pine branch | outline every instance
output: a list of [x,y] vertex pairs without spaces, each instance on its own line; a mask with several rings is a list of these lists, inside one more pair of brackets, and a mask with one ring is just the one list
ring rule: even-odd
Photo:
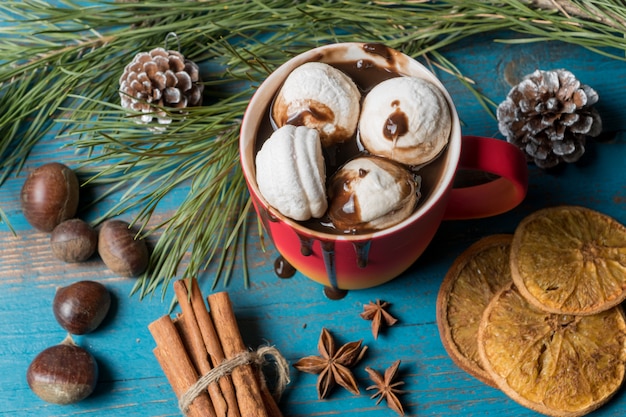
[[602,2],[584,1],[580,2],[568,0],[525,0],[524,2],[535,8],[550,10],[556,10],[569,19],[574,16],[590,21],[598,22],[611,28],[622,32],[626,32],[626,13],[623,2],[616,4],[612,2]]
[[[189,0],[122,2],[63,0],[56,8],[43,1],[4,0],[0,6],[0,50],[0,184],[22,166],[33,146],[49,134],[56,134],[85,155],[78,170],[92,184],[109,189],[100,198],[115,194],[120,201],[94,222],[131,212],[144,234],[158,236],[150,270],[138,282],[135,291],[142,297],[161,289],[165,294],[170,278],[196,276],[217,262],[219,276],[229,276],[239,249],[244,253],[250,205],[238,159],[238,127],[251,94],[269,73],[292,56],[322,44],[346,41],[382,42],[454,75],[475,94],[485,110],[492,113],[496,105],[445,57],[445,49],[470,36],[507,30],[526,35],[506,42],[532,42],[555,40],[575,44],[620,60],[626,50],[622,1],[509,1],[492,2],[451,0],[437,1],[364,2],[355,0],[309,2],[302,4],[288,0],[216,0],[200,2]],[[135,124],[119,104],[118,79],[124,67],[136,53],[164,45],[167,33],[176,33],[182,54],[200,64],[208,93],[203,106],[189,109],[184,116],[171,111],[173,122],[165,132],[157,135]],[[181,189],[188,190],[172,216],[150,224],[164,199]],[[7,221],[0,211],[0,220]]]

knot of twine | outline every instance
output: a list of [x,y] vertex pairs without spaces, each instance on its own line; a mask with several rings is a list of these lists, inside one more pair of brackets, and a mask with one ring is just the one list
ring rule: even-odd
[[209,385],[218,381],[223,377],[230,375],[237,367],[253,364],[260,367],[268,363],[264,356],[271,356],[274,360],[277,371],[277,379],[274,396],[278,402],[286,386],[290,382],[289,371],[289,365],[286,360],[276,348],[272,346],[263,346],[254,351],[245,351],[229,359],[225,360],[217,366],[205,374],[180,397],[178,403],[180,410],[186,415],[189,407],[195,399],[207,389]]

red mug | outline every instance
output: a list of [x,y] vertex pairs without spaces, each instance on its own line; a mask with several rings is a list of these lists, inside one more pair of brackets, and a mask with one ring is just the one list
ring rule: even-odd
[[[322,285],[341,290],[370,288],[392,280],[413,264],[424,251],[434,236],[442,220],[482,218],[501,214],[515,207],[525,198],[528,181],[527,163],[524,155],[519,149],[503,140],[472,136],[462,136],[459,119],[452,99],[440,81],[425,67],[405,54],[383,46],[359,43],[341,43],[323,46],[305,52],[289,60],[274,71],[259,87],[251,99],[243,118],[240,139],[240,159],[247,185],[256,211],[280,255],[299,272]],[[256,180],[255,157],[259,132],[269,115],[268,110],[285,79],[298,66],[311,61],[340,65],[366,62],[398,74],[423,78],[440,88],[448,103],[453,123],[447,147],[438,158],[442,168],[429,194],[410,217],[391,227],[370,233],[356,234],[333,234],[311,229],[285,216],[268,204],[260,192]],[[455,176],[459,170],[483,171],[494,175],[497,179],[488,182],[462,188],[453,188]]]

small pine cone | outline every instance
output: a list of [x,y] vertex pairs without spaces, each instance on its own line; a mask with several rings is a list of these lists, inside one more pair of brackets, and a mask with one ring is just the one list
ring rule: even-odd
[[519,147],[527,155],[527,159],[541,168],[550,168],[562,162],[575,162],[585,153],[585,138],[597,136],[601,133],[602,125],[598,112],[592,107],[598,100],[598,94],[591,87],[581,84],[571,72],[563,69],[551,71],[537,70],[511,89],[505,101],[500,104],[497,110],[499,129],[509,142]]
[[145,124],[150,123],[156,118],[159,124],[171,124],[171,119],[162,108],[166,107],[183,109],[182,108],[200,105],[202,101],[203,85],[200,79],[198,65],[192,61],[185,59],[183,55],[176,51],[155,48],[149,52],[143,52],[136,55],[132,61],[126,67],[119,81],[121,104],[124,108],[143,113],[141,117],[136,118],[137,123]]

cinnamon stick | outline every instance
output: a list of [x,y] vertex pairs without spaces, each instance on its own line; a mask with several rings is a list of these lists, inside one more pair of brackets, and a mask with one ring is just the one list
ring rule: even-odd
[[[225,356],[213,322],[207,308],[203,297],[196,279],[191,280],[191,289],[188,289],[188,281],[182,281],[185,285],[188,294],[191,293],[189,303],[191,306],[197,322],[207,352],[214,367],[218,365],[225,360]],[[223,416],[234,417],[239,417],[241,416],[234,386],[231,377],[228,375],[223,377],[218,382],[227,405],[227,413]]]
[[[180,398],[198,379],[198,374],[188,356],[182,341],[172,320],[166,315],[148,325],[149,329],[157,345],[153,351],[171,386],[177,397]],[[203,393],[194,399],[187,412],[187,417],[217,417],[207,394]]]
[[[204,375],[212,369],[209,363],[207,354],[197,326],[192,316],[184,313],[173,319],[184,346],[189,355],[191,361],[199,375]],[[227,406],[222,394],[220,387],[217,383],[212,383],[208,385],[207,390],[210,400],[217,416],[227,416]]]
[[[210,311],[210,315],[221,344],[224,355],[228,360],[247,350],[243,342],[236,320],[228,294],[225,292],[219,292],[207,296]],[[235,368],[232,373],[232,379],[236,388],[236,394],[241,415],[247,417],[270,417],[266,409],[261,392],[261,389],[257,375],[252,365],[246,365]]]
[[267,412],[270,417],[282,417],[282,413],[279,408],[274,397],[269,390],[264,381],[264,377],[261,371],[257,369],[257,378],[261,379],[260,384],[262,399],[265,405]]
[[[196,314],[196,310],[204,310],[208,317],[208,312],[200,294],[201,306],[197,306],[193,299],[191,299],[185,281],[181,280],[174,282],[174,291],[178,300],[182,313],[179,317],[181,334],[189,352],[191,360],[199,374],[203,375],[210,371],[213,367],[209,359],[208,349],[202,336],[202,330]],[[210,399],[217,415],[226,417],[235,416],[239,417],[239,412],[234,389],[231,385],[214,382],[207,387]],[[235,402],[228,404],[225,396],[235,397]],[[197,292],[201,291],[198,287]],[[193,295],[194,289],[191,290]]]

